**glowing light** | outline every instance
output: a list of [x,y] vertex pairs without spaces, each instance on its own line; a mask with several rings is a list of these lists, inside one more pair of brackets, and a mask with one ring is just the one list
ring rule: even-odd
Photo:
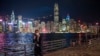
[[45,28],[43,28],[42,31],[44,33],[46,33],[47,32]]
[[83,25],[80,26],[83,27]]
[[0,23],[1,22],[4,20],[0,19]]
[[66,20],[64,18],[62,21],[63,24],[66,24]]
[[22,23],[22,20],[20,20],[18,21]]
[[27,22],[31,24],[33,22],[29,21]]
[[68,13],[66,19],[67,20],[69,21],[70,19],[70,17]]
[[25,25],[25,22],[21,23],[24,25]]
[[47,30],[43,29],[44,32]]
[[87,32],[90,32],[89,28],[88,30],[87,28]]
[[8,25],[13,25],[13,23],[8,23]]
[[97,25],[100,23],[96,22],[96,26]]
[[66,31],[66,26],[64,24],[62,27],[62,31]]

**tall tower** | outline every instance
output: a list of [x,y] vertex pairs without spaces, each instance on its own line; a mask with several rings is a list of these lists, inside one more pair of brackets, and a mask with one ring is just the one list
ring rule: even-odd
[[54,22],[59,22],[59,7],[57,3],[55,3],[54,8]]
[[11,18],[11,22],[14,22],[15,20],[15,16],[14,11],[12,11]]
[[71,15],[67,14],[66,20],[70,21],[70,16]]

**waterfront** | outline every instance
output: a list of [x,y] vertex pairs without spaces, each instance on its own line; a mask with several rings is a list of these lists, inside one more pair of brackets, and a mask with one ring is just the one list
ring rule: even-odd
[[[88,35],[85,33],[41,33],[42,41],[42,51],[44,55],[48,53],[54,52],[55,54],[56,49],[58,53],[60,49],[61,50],[68,50],[63,53],[69,52],[68,53],[71,51],[72,53],[74,50],[79,52],[82,51],[86,51],[88,50],[87,47],[89,48],[91,48],[87,46],[89,39],[95,39],[99,38],[99,33],[98,35],[94,35],[88,34]],[[33,38],[34,34],[32,33],[13,33],[3,34],[2,32],[1,36],[3,37],[0,37],[2,40],[0,43],[0,53],[2,53],[8,56],[14,55],[15,56],[23,56],[34,55],[34,42]],[[62,51],[61,53],[58,54],[62,55]],[[99,42],[100,41],[96,42],[98,44]],[[73,44],[73,43],[75,43],[74,47]],[[4,37],[5,36],[7,37]]]
[[[100,8],[99,2],[95,0],[94,1],[84,0],[83,1],[81,0],[74,1],[70,0],[0,0],[0,56],[33,56],[36,54],[37,54],[36,56],[40,53],[44,56],[100,56],[100,22],[99,24],[100,18],[100,11],[99,6]],[[35,33],[37,29],[40,34]],[[39,47],[40,48],[35,48],[35,47]],[[41,51],[39,50],[42,49]],[[36,52],[39,51],[41,52]],[[35,49],[37,50],[34,50]]]
[[55,51],[54,51],[50,53],[45,54],[44,56],[100,56],[100,38],[98,39],[92,39],[92,44],[91,45],[87,45],[86,42],[84,45],[72,47],[62,49]]

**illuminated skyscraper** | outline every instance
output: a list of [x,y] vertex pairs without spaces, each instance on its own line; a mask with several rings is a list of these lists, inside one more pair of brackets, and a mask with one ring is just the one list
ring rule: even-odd
[[70,21],[70,17],[68,13],[66,19],[66,20]]
[[54,22],[59,22],[59,7],[57,3],[55,3],[54,8]]
[[18,17],[18,28],[20,32],[21,32],[23,28],[22,29],[23,25],[22,16],[20,14]]
[[15,19],[15,15],[13,10],[11,16],[11,22],[14,23]]

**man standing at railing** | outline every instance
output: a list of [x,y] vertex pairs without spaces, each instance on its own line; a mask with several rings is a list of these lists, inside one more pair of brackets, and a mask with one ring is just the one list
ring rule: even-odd
[[35,30],[34,39],[35,46],[34,50],[35,56],[42,56],[41,47],[41,39],[40,35],[39,30]]

